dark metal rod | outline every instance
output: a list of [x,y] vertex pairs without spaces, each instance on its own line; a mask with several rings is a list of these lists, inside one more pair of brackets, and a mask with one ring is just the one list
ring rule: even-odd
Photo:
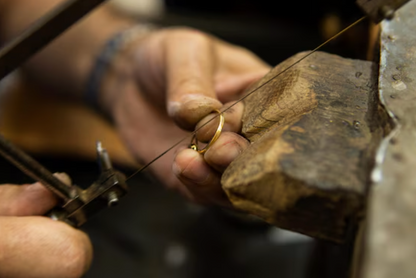
[[14,145],[2,136],[0,134],[0,154],[10,162],[29,176],[36,180],[40,182],[49,189],[64,200],[66,202],[73,198],[76,193],[73,188],[63,183],[50,172],[40,164],[28,155]]
[[96,7],[106,0],[70,0],[63,3],[41,18],[33,24],[20,35],[13,40],[0,50],[0,80],[16,69],[29,58],[57,37],[72,25]]

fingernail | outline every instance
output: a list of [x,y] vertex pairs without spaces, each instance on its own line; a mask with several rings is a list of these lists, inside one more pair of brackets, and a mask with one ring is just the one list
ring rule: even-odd
[[168,114],[170,117],[174,117],[178,112],[183,104],[184,104],[190,101],[199,99],[203,97],[203,96],[195,94],[189,94],[185,95],[180,98],[180,101],[170,101],[168,104],[167,110]]
[[222,165],[224,166],[224,170],[233,161],[239,156],[240,156],[243,150],[243,148],[237,143],[233,141],[224,145],[217,149],[217,156],[221,156]]
[[195,183],[196,184],[203,184],[210,178],[211,172],[210,170],[204,167],[200,167],[202,168],[197,171],[186,171],[186,170],[182,172],[182,176],[191,182]]
[[231,146],[228,146],[229,150],[228,153],[228,157],[230,161],[235,160],[242,152],[242,151],[241,147],[237,144],[233,144],[231,148],[229,147]]
[[65,173],[61,172],[57,172],[57,173],[52,174],[61,181],[67,185],[71,185],[72,182],[70,177]]
[[220,108],[222,105],[217,99],[202,95],[196,94],[190,94],[182,97],[180,101],[183,104],[188,104],[188,105],[192,103],[198,103],[198,105],[204,105],[209,104],[210,106],[219,105]]

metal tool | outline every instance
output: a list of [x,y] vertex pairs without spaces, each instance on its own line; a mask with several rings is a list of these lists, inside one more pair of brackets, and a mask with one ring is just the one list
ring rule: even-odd
[[73,226],[78,227],[87,221],[93,215],[97,212],[107,207],[111,207],[117,205],[120,198],[124,196],[127,192],[127,186],[125,182],[125,176],[120,172],[115,170],[112,166],[108,153],[102,146],[100,142],[97,143],[97,157],[101,172],[98,178],[91,186],[84,190],[75,185],[66,185],[58,179],[50,172],[35,160],[1,136],[0,137],[0,154],[29,176],[40,182],[58,196],[62,200],[61,205],[51,211],[48,215],[54,219],[64,221]]
[[65,31],[81,18],[105,1],[106,0],[69,0],[66,1],[38,20],[30,26],[20,35],[0,49],[0,80],[24,63],[29,58]]

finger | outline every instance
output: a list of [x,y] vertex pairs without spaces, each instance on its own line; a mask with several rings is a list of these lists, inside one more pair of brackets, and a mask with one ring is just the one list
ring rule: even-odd
[[200,119],[210,113],[214,109],[219,109],[222,105],[216,98],[213,76],[215,65],[215,56],[213,43],[209,37],[197,31],[182,29],[169,32],[167,36],[165,48],[165,61],[167,70],[168,96],[168,113],[177,123],[180,127],[191,130]]
[[178,153],[175,159],[173,167],[173,171],[179,179],[187,188],[192,195],[194,201],[204,204],[213,204],[223,206],[230,206],[229,202],[224,192],[221,187],[220,178],[220,174],[211,168],[209,166],[204,160],[203,156],[197,152],[189,149],[187,149]]
[[207,151],[204,155],[204,158],[207,164],[218,171],[218,172],[223,173],[230,163],[234,160],[249,146],[249,142],[244,138],[236,133],[228,132],[223,132],[219,138]]
[[[242,101],[234,105],[234,102],[224,104],[222,111],[226,111],[223,114],[225,122],[224,126],[222,130],[224,131],[228,131],[237,133],[241,132],[242,124],[242,118],[244,110],[244,105]],[[196,129],[199,129],[197,133],[197,137],[198,141],[204,142],[208,142],[214,135],[217,130],[219,123],[219,118],[218,113],[212,113],[205,117],[197,124]],[[212,120],[215,116],[216,119]],[[231,108],[227,108],[231,106]]]
[[89,267],[92,257],[92,247],[87,235],[80,231],[73,228],[62,222],[56,221],[43,217],[0,217],[0,277],[21,277],[30,278],[34,277],[53,278],[78,278],[82,276]]
[[[58,204],[58,197],[40,183],[39,183],[20,185],[12,185],[10,184],[0,185],[0,216],[19,216],[40,215],[44,214]],[[56,173],[55,176],[66,184],[70,185],[71,183],[69,176],[64,173]]]

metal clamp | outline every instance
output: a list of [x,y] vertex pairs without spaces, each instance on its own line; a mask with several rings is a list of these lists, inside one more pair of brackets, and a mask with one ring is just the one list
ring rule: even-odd
[[113,168],[107,151],[103,148],[100,142],[97,143],[97,157],[101,172],[98,178],[91,186],[84,190],[75,185],[70,186],[66,185],[58,179],[49,171],[31,157],[8,141],[2,136],[0,136],[0,154],[17,167],[29,176],[40,182],[62,200],[61,204],[52,210],[48,215],[54,219],[63,221],[75,227],[78,227],[85,223],[88,219],[99,211],[105,208],[114,206],[118,204],[120,198],[124,196],[127,192],[128,188],[126,184],[124,174],[118,171]]

